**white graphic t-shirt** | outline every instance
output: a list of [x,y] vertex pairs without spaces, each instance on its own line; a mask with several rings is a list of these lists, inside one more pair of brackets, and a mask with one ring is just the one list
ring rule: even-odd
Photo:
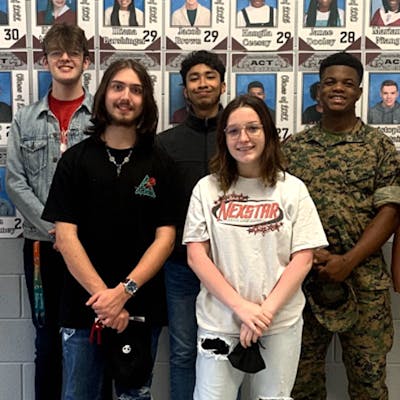
[[[289,262],[291,254],[300,250],[323,247],[328,244],[314,204],[303,182],[290,174],[281,175],[275,187],[267,187],[258,179],[239,178],[226,194],[221,191],[215,176],[209,175],[200,180],[193,190],[184,230],[183,243],[210,241],[211,258],[233,288],[246,299],[260,304],[271,291]],[[198,323],[201,328],[211,331],[235,335],[239,334],[240,322],[231,309],[226,306],[217,299],[202,285],[200,293],[197,299],[196,310]],[[300,288],[277,314],[267,334],[275,333],[295,323],[300,318],[305,302],[304,296]]]

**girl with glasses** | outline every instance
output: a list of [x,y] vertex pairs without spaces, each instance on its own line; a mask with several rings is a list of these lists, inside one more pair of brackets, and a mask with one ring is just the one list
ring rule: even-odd
[[312,249],[328,245],[314,205],[303,182],[284,171],[284,163],[277,130],[264,102],[255,96],[243,95],[230,102],[221,115],[217,130],[217,152],[210,165],[211,174],[200,180],[193,190],[182,240],[187,245],[189,265],[201,280],[202,285],[196,306],[198,326],[198,350],[194,400],[234,400],[249,368],[233,361],[233,355],[239,352],[255,351],[267,367],[250,373],[250,399],[269,398],[289,399],[296,375],[300,351],[302,327],[302,312],[305,301],[300,285],[312,265]]

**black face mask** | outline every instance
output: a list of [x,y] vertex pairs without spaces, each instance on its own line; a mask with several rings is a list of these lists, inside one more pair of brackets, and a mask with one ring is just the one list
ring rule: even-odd
[[239,342],[232,352],[228,356],[228,358],[231,363],[233,367],[247,373],[256,373],[266,368],[265,363],[260,353],[259,346],[263,346],[258,342],[252,343],[250,347],[244,348]]

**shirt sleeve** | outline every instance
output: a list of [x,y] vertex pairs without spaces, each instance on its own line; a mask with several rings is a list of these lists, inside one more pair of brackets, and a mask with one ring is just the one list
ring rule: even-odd
[[373,200],[374,206],[378,208],[385,204],[392,203],[400,204],[400,159],[395,147],[391,140],[386,135],[382,134],[382,138],[376,147],[378,161],[376,175],[376,187]]
[[79,207],[77,203],[79,196],[78,183],[76,177],[75,164],[71,156],[71,152],[68,150],[61,158],[57,166],[50,189],[48,198],[43,211],[42,218],[53,223],[57,221],[78,224],[78,213]]
[[282,147],[282,150],[284,154],[287,164],[287,171],[289,171],[292,175],[299,176],[299,172],[296,167],[297,163],[295,162],[297,161],[295,155],[293,158],[293,154],[296,155],[296,146],[299,145],[295,142],[293,134],[284,144]]
[[315,205],[304,183],[299,180],[299,186],[297,207],[293,211],[293,219],[292,244],[291,253],[293,253],[301,250],[325,247],[329,245]]
[[[22,144],[21,137],[21,129],[26,129],[25,122],[22,117],[24,113],[20,110],[11,125],[8,141],[6,163],[6,190],[11,200],[23,216],[26,219],[40,231],[40,233],[50,238],[48,232],[54,226],[42,220],[41,216],[44,206],[41,200],[39,199],[29,181],[29,177],[26,171],[26,160],[21,149]],[[36,157],[33,153],[32,157]]]
[[209,234],[202,200],[200,187],[201,185],[201,181],[196,184],[193,190],[189,205],[184,228],[182,244],[186,244],[190,242],[204,242],[209,240]]

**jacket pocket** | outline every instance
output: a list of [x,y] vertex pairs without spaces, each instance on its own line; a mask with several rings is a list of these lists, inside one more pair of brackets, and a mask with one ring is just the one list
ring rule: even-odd
[[48,145],[46,140],[43,139],[23,140],[21,146],[22,154],[25,162],[25,166],[28,172],[34,175],[38,174],[41,170],[47,166],[47,157]]

